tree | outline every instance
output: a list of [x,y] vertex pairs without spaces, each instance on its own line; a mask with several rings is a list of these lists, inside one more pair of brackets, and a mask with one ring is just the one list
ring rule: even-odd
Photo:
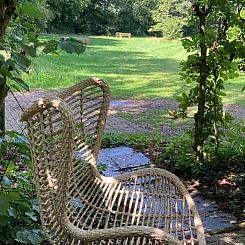
[[182,36],[183,28],[184,26],[187,22],[187,18],[189,14],[189,10],[191,5],[191,1],[189,0],[183,0],[179,1],[173,0],[158,0],[157,2],[157,6],[152,12],[152,17],[154,22],[155,23],[151,26],[150,31],[156,31],[161,32],[162,36],[166,38],[170,38],[170,39]]
[[114,27],[116,16],[116,7],[117,1],[111,0],[73,0],[58,0],[56,1],[48,0],[48,3],[53,14],[53,18],[51,22],[49,22],[48,31],[57,31],[70,32],[81,33],[104,34],[108,34],[111,28],[115,28]]
[[1,134],[4,134],[5,129],[4,102],[9,90],[13,88],[18,90],[22,89],[29,90],[29,86],[22,80],[21,75],[22,71],[29,74],[32,62],[32,59],[41,54],[56,53],[58,46],[68,52],[82,53],[86,48],[74,39],[63,40],[59,42],[54,40],[43,42],[39,41],[38,38],[39,30],[37,24],[37,20],[41,20],[43,16],[37,7],[41,5],[28,1],[23,1],[20,3],[15,0],[1,0],[0,17],[0,126]]
[[53,31],[69,32],[93,34],[99,35],[103,34],[104,35],[113,34],[117,31],[131,32],[135,35],[145,35],[152,23],[152,16],[151,11],[155,5],[155,0],[84,0],[86,1],[78,0],[79,1],[71,0],[56,0],[58,1],[47,0],[53,14],[53,18],[48,25],[48,31],[52,32]]
[[[239,58],[245,57],[245,51],[244,38],[245,20],[241,14],[244,8],[244,2],[241,0],[200,0],[195,2],[192,6],[193,14],[190,22],[198,24],[199,28],[198,32],[190,38],[183,40],[183,46],[190,54],[187,59],[182,64],[182,78],[189,84],[196,84],[190,90],[188,94],[184,93],[178,99],[180,103],[181,112],[185,114],[187,107],[197,105],[197,111],[195,115],[195,142],[194,149],[198,160],[202,161],[203,157],[203,145],[209,141],[213,142],[215,146],[215,153],[217,153],[220,141],[221,132],[221,128],[225,126],[231,121],[232,117],[228,114],[223,112],[223,107],[222,98],[225,94],[223,91],[225,81],[238,75],[236,61]],[[240,30],[234,39],[229,38],[229,30],[235,26]]]
[[131,32],[135,35],[146,35],[148,31],[148,30],[152,24],[152,16],[151,11],[155,6],[155,1],[153,0],[122,0],[118,6],[117,27],[119,31]]

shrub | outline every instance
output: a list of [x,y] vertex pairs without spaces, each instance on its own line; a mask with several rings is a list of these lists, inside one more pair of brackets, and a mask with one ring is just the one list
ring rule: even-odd
[[6,137],[0,140],[0,216],[0,238],[1,244],[39,244],[44,238],[42,231],[40,228],[40,223],[37,203],[33,189],[32,176],[30,168],[31,164],[30,154],[28,141],[24,136],[14,131],[6,132]]

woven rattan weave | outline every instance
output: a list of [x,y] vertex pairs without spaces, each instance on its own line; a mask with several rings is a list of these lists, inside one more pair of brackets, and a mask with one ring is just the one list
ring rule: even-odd
[[115,177],[105,177],[99,174],[96,164],[100,146],[102,134],[104,130],[109,103],[109,89],[104,81],[94,78],[85,80],[63,92],[56,98],[44,98],[35,103],[22,114],[22,120],[27,122],[33,162],[33,171],[39,203],[41,220],[44,232],[51,244],[121,244],[125,245],[142,244],[195,244],[206,245],[205,241],[203,227],[195,205],[191,197],[181,181],[173,174],[162,169],[153,168],[141,170]]

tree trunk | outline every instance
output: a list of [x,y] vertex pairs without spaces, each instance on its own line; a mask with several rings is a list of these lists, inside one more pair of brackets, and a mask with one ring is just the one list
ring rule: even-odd
[[196,114],[195,115],[195,144],[194,148],[196,153],[196,157],[198,161],[202,161],[203,159],[202,148],[204,140],[203,139],[203,131],[205,115],[205,111],[206,95],[205,97],[206,90],[207,68],[207,60],[206,62],[207,54],[207,47],[204,40],[205,34],[206,18],[206,14],[204,10],[203,12],[201,12],[199,16],[200,22],[200,32],[203,38],[200,45],[201,51],[200,73],[199,88],[198,110]]
[[4,136],[5,132],[5,105],[4,101],[7,95],[7,91],[6,82],[4,82],[4,83],[0,85],[0,137]]
[[0,110],[0,138],[3,137],[4,137],[5,133],[5,103],[4,103],[0,106],[2,106]]
[[[0,40],[2,40],[4,36],[6,29],[8,25],[15,10],[15,0],[5,0],[1,2],[0,11]],[[0,88],[0,129],[1,131],[0,136],[3,136],[5,132],[5,108],[4,101],[7,94],[6,78],[5,78],[1,81]]]

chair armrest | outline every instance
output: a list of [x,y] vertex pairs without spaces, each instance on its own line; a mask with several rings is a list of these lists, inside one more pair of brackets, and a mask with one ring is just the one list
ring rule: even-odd
[[[147,182],[146,186],[151,185],[151,181],[148,181],[152,178],[153,180],[155,177],[159,178],[163,178],[167,180],[170,184],[174,186],[183,197],[183,200],[185,200],[188,206],[188,208],[191,212],[193,216],[196,229],[197,235],[199,242],[199,244],[205,244],[204,229],[201,220],[194,202],[191,196],[181,180],[175,175],[172,173],[166,170],[157,168],[147,168],[149,169],[145,169],[134,171],[130,173],[124,174],[119,176],[111,177],[106,177],[102,176],[103,181],[107,182],[108,183],[123,183],[127,184],[131,182],[133,185],[137,181],[129,181],[132,179],[136,179],[134,178],[141,179],[147,177]],[[172,189],[168,187],[168,191]],[[156,190],[156,193],[158,193],[158,190]],[[152,192],[152,187],[151,190]]]
[[180,245],[181,243],[178,239],[172,236],[166,232],[162,230],[156,228],[145,226],[129,226],[112,228],[102,229],[86,230],[82,230],[76,227],[68,221],[64,221],[62,225],[67,234],[76,239],[88,242],[103,240],[109,239],[113,239],[133,237],[143,237],[155,239],[155,240],[163,242],[167,245]]
[[124,182],[132,178],[140,177],[153,176],[157,176],[161,177],[161,176],[169,179],[175,184],[182,194],[189,194],[186,188],[181,180],[174,174],[166,170],[158,168],[147,168],[145,169],[139,170],[128,173],[113,177],[107,177],[101,176],[102,180],[107,183],[120,182]]

